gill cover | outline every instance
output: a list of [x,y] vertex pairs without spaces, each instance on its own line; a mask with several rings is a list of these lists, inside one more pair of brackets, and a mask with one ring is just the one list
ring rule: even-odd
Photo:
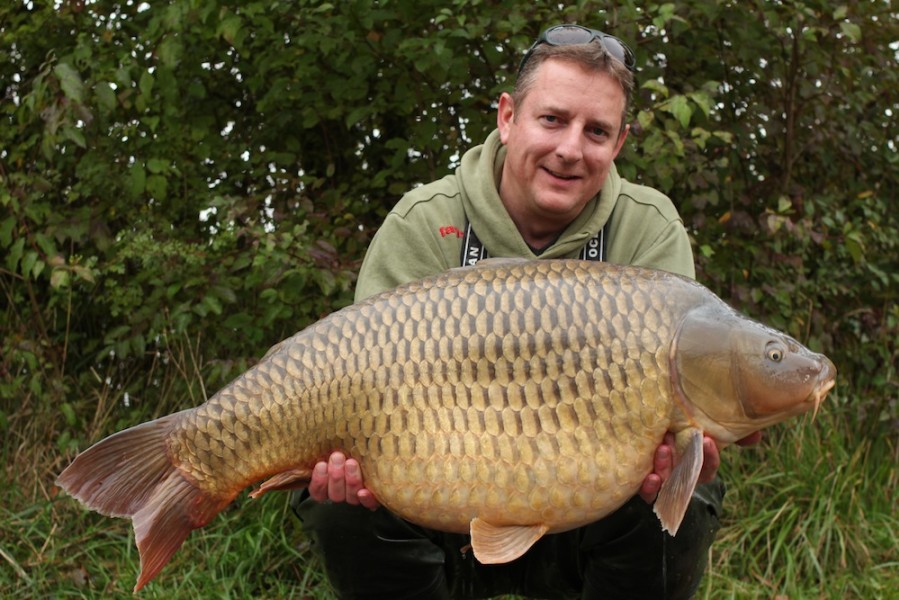
[[721,442],[732,442],[762,428],[814,408],[821,398],[821,388],[830,389],[836,370],[826,357],[812,352],[790,337],[736,313],[725,304],[716,302],[703,305],[687,313],[678,332],[672,352],[676,391],[694,420]]

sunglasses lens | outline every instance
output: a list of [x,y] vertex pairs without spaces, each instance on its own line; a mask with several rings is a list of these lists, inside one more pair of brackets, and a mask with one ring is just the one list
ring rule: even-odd
[[551,29],[545,33],[545,40],[552,45],[572,45],[589,43],[593,38],[593,32],[579,27],[566,26],[562,26]]
[[631,62],[628,61],[628,54],[623,46],[616,39],[607,37],[602,40],[603,48],[615,59],[629,67],[631,66]]

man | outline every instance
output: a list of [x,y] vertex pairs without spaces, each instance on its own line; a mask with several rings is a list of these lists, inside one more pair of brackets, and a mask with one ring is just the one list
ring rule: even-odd
[[[658,191],[621,180],[613,164],[627,137],[626,113],[633,88],[634,56],[624,43],[610,35],[573,25],[562,25],[545,31],[523,58],[514,92],[500,96],[496,129],[483,144],[466,152],[456,173],[406,194],[386,219],[367,252],[356,290],[356,300],[410,281],[489,256],[503,257],[599,259],[660,269],[695,276],[690,242],[672,202]],[[296,509],[340,598],[483,598],[509,593],[544,598],[688,598],[697,588],[716,530],[724,488],[714,476],[720,461],[713,440],[704,440],[705,469],[678,537],[663,533],[650,505],[674,464],[670,436],[654,456],[654,472],[645,478],[640,494],[611,516],[573,531],[543,537],[523,557],[504,565],[480,565],[465,548],[468,536],[431,531],[411,524],[382,509],[364,483],[357,463],[338,453],[316,467],[309,495]]]

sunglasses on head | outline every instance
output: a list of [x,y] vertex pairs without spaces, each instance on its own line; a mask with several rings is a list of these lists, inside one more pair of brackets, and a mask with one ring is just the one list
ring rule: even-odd
[[631,50],[623,41],[609,34],[577,25],[558,25],[545,30],[527,51],[520,64],[518,73],[520,74],[536,47],[544,43],[555,46],[586,44],[594,40],[598,40],[607,53],[614,59],[625,65],[631,72],[635,72],[636,61],[635,56]]

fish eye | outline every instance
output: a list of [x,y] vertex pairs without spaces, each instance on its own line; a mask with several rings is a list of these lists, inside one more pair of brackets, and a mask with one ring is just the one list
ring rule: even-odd
[[769,342],[769,343],[766,349],[766,354],[767,358],[773,362],[778,363],[782,361],[785,355],[785,350],[781,344],[774,342]]

